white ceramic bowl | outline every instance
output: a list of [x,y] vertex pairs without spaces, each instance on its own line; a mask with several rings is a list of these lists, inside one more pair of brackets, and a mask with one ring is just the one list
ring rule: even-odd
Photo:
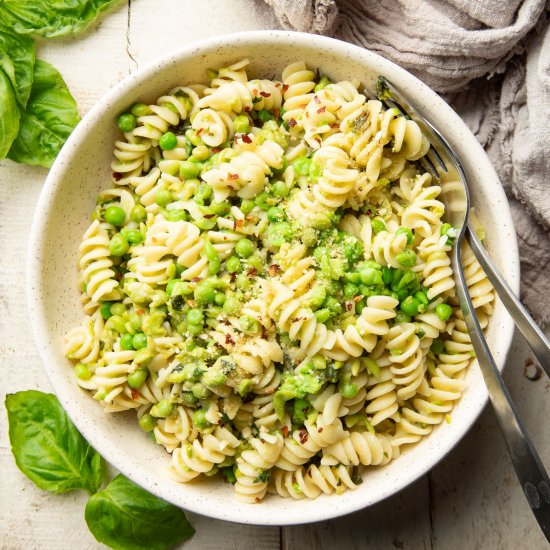
[[[183,485],[170,480],[164,472],[170,460],[164,449],[156,445],[138,427],[134,413],[109,415],[103,413],[99,405],[77,386],[69,363],[62,354],[64,333],[83,318],[77,291],[78,246],[100,190],[111,185],[110,161],[117,132],[115,121],[118,114],[137,100],[152,101],[178,84],[205,81],[207,68],[224,66],[245,57],[250,59],[249,77],[280,77],[283,68],[292,61],[303,60],[312,68],[319,67],[334,80],[360,79],[369,89],[378,75],[384,75],[408,95],[455,146],[470,177],[473,204],[486,231],[489,252],[512,288],[517,291],[519,284],[518,251],[509,206],[496,174],[483,150],[466,126],[450,107],[430,89],[402,68],[364,49],[321,36],[277,31],[257,31],[218,37],[183,48],[136,72],[116,86],[87,114],[68,140],[50,172],[40,197],[33,222],[29,251],[27,291],[33,330],[44,365],[57,396],[80,431],[105,459],[134,481],[149,491],[180,507],[211,517],[248,524],[283,525],[310,522],[336,517],[368,506],[395,493],[424,474],[452,449],[476,420],[487,400],[487,393],[478,366],[473,366],[467,375],[468,389],[452,413],[452,424],[440,426],[426,439],[383,468],[369,470],[365,484],[340,496],[321,497],[307,503],[271,496],[259,505],[242,504],[233,497],[231,485],[211,480]],[[499,302],[490,323],[488,340],[498,365],[502,367],[512,338],[513,325]]]

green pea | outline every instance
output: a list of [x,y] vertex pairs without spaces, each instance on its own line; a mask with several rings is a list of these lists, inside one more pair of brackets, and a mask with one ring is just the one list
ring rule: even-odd
[[162,209],[162,215],[169,221],[188,221],[189,218],[187,212],[184,210],[168,210]]
[[108,330],[115,330],[121,334],[125,333],[126,331],[124,318],[120,316],[113,315],[106,321],[105,328]]
[[198,309],[191,309],[187,314],[187,322],[192,325],[199,325],[203,323],[204,317],[202,310]]
[[423,306],[424,304],[424,306],[429,304],[429,300],[425,292],[421,291],[417,291],[414,295]]
[[286,242],[290,241],[293,237],[293,232],[290,223],[286,222],[277,222],[269,225],[267,229],[267,240],[271,246],[278,247],[282,246]]
[[252,255],[254,249],[254,245],[252,241],[246,238],[243,238],[238,241],[235,247],[235,251],[238,256],[242,258],[247,258]]
[[193,129],[188,129],[185,134],[188,139],[192,145],[196,146],[200,146],[202,142],[200,138]]
[[381,271],[382,273],[382,278],[384,285],[388,286],[392,284],[393,278],[393,272],[391,268],[387,267],[382,267]]
[[406,315],[414,316],[418,314],[419,310],[420,303],[416,297],[412,296],[408,296],[400,303],[400,308]]
[[274,119],[274,116],[272,112],[267,110],[260,110],[256,112],[258,119],[264,123]]
[[269,202],[270,197],[268,193],[264,191],[258,195],[257,196],[255,200],[255,204],[261,208],[261,209],[266,211],[270,209],[271,204]]
[[402,301],[409,296],[409,291],[405,288],[403,289],[402,289],[397,292],[397,296],[399,301]]
[[452,308],[448,304],[442,303],[436,306],[436,313],[441,320],[446,321],[449,319],[452,313]]
[[231,203],[227,200],[225,200],[219,203],[211,203],[210,208],[215,215],[219,216],[223,216],[227,214],[230,210],[231,206]]
[[126,333],[121,337],[120,341],[120,345],[123,350],[132,350],[134,349],[133,342],[133,335],[128,333]]
[[190,392],[186,392],[184,393],[183,394],[183,398],[184,404],[188,406],[192,406],[196,404],[199,400]]
[[199,145],[193,149],[192,154],[193,157],[200,161],[203,161],[210,157],[211,152],[209,148],[204,145]]
[[133,347],[137,350],[142,349],[147,347],[147,337],[144,333],[140,332],[137,332],[133,337]]
[[307,306],[314,310],[315,310],[321,307],[325,301],[327,297],[327,291],[326,287],[322,285],[319,285],[312,288],[308,294],[308,298]]
[[136,118],[133,114],[125,113],[120,115],[117,121],[118,126],[121,131],[125,133],[133,131],[136,126]]
[[358,387],[356,384],[348,382],[344,382],[344,383],[339,384],[339,391],[343,398],[347,399],[352,398],[356,396],[358,392]]
[[295,172],[301,175],[308,175],[310,167],[311,159],[303,156],[298,158],[294,160],[293,165]]
[[129,243],[120,233],[116,233],[111,239],[109,245],[109,250],[111,255],[117,257],[123,256],[128,252],[129,248]]
[[269,221],[273,222],[277,222],[282,220],[285,218],[285,214],[282,208],[273,206],[267,212],[267,216]]
[[78,363],[74,368],[73,370],[78,379],[84,380],[88,380],[92,375],[87,365],[82,363]]
[[312,359],[313,367],[317,370],[323,370],[327,367],[326,359],[324,356],[320,355],[314,355]]
[[205,385],[210,386],[220,386],[226,382],[226,377],[223,372],[217,371],[213,369],[208,369],[202,378],[202,381]]
[[258,321],[252,317],[245,315],[240,317],[239,321],[239,325],[242,331],[246,334],[254,334],[258,332],[260,327]]
[[254,206],[255,208],[255,203],[253,200],[247,199],[243,199],[240,207],[241,211],[246,215],[253,211]]
[[139,117],[144,116],[150,113],[151,111],[149,107],[143,103],[137,103],[132,106],[130,110],[132,114],[136,117]]
[[123,225],[126,217],[125,211],[120,206],[112,205],[107,208],[104,213],[103,217],[106,222],[111,224],[115,226],[119,226]]
[[134,361],[136,364],[143,365],[144,367],[148,365],[152,360],[154,356],[153,355],[147,348],[143,348],[139,350],[138,350],[134,356]]
[[249,277],[246,273],[242,273],[237,276],[235,283],[238,289],[244,291],[248,290],[251,286],[251,282]]
[[226,300],[226,296],[222,293],[221,292],[217,292],[215,296],[215,298],[214,303],[219,306],[223,306]]
[[132,209],[130,213],[130,220],[136,223],[140,223],[146,221],[147,217],[147,213],[145,209],[142,205],[137,205],[132,208]]
[[166,189],[157,192],[155,196],[155,202],[158,206],[165,207],[171,202],[174,200],[170,191]]
[[250,124],[248,116],[244,115],[239,115],[234,119],[233,124],[235,133],[248,133],[250,129]]
[[226,268],[229,273],[237,273],[242,271],[242,265],[240,259],[235,256],[230,256],[226,261]]
[[204,329],[204,327],[201,323],[196,325],[188,325],[187,330],[188,333],[192,336],[199,336],[203,333]]
[[430,349],[435,355],[439,355],[443,353],[445,349],[445,344],[444,340],[440,338],[435,338],[437,339],[434,339],[430,347]]
[[409,249],[407,249],[402,252],[396,256],[396,261],[401,265],[405,267],[411,267],[415,265],[416,261],[416,256],[415,252]]
[[209,199],[212,195],[213,194],[213,190],[211,186],[204,182],[201,182],[198,188],[196,193],[196,197],[205,200]]
[[201,167],[197,164],[190,161],[181,161],[180,164],[179,173],[180,177],[184,178],[185,180],[194,179],[198,177],[201,171]]
[[104,302],[100,307],[100,313],[103,319],[106,320],[110,318],[113,314],[111,311],[111,302]]
[[177,147],[177,138],[173,132],[166,132],[160,137],[159,141],[159,145],[162,149],[167,151],[172,150]]
[[206,412],[202,409],[198,409],[193,412],[193,423],[197,429],[205,429],[211,426],[211,424],[206,418]]
[[157,421],[156,420],[151,414],[147,413],[140,417],[139,422],[139,424],[142,430],[146,432],[150,432],[153,431],[156,426]]
[[123,303],[119,302],[115,303],[113,303],[110,307],[111,314],[114,315],[120,316],[124,315],[126,311],[126,307]]
[[143,238],[142,233],[138,230],[130,230],[126,232],[125,236],[129,243],[134,244],[138,244],[142,242]]
[[272,192],[275,197],[280,198],[284,198],[289,195],[289,190],[284,182],[280,181],[278,181],[273,184],[272,188]]
[[379,219],[375,219],[371,220],[371,226],[373,233],[377,234],[383,231],[387,231],[387,228],[383,221]]
[[204,384],[200,383],[196,383],[192,386],[191,390],[193,395],[199,399],[204,399],[208,398],[211,393],[211,392]]
[[228,315],[234,314],[240,310],[241,306],[241,302],[234,296],[226,296],[226,298],[222,308],[224,313]]
[[148,370],[144,369],[138,369],[128,375],[128,386],[133,389],[139,390],[143,385],[148,375]]
[[383,285],[382,274],[380,270],[369,267],[364,267],[360,272],[360,277],[363,284],[371,286],[374,285]]
[[328,309],[327,308],[323,308],[316,311],[315,312],[315,316],[318,322],[323,323],[324,323],[329,320],[332,316],[332,312]]
[[414,237],[412,232],[409,228],[405,227],[400,227],[396,232],[397,235],[403,234],[406,235],[407,243],[408,245],[412,244]]
[[397,323],[409,322],[411,321],[411,317],[401,310],[398,310],[394,319],[394,322]]
[[318,212],[313,216],[309,222],[314,229],[323,230],[329,229],[332,225],[333,219],[331,212]]
[[173,408],[173,404],[167,399],[163,399],[157,403],[151,408],[150,412],[151,416],[158,418],[164,418],[169,416],[172,412]]

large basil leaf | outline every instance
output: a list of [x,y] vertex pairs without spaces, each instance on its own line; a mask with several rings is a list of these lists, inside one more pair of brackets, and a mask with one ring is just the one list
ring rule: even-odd
[[108,8],[120,0],[0,0],[0,20],[7,26],[20,34],[37,34],[48,38],[65,36],[78,33],[84,30],[96,19],[100,12]]
[[102,458],[86,441],[75,428],[54,395],[32,390],[7,395],[5,401],[9,423],[9,436],[16,463],[20,470],[42,489],[56,493],[62,493],[75,489],[84,489],[90,493],[96,492],[102,484],[103,478]]
[[19,132],[7,156],[17,162],[33,165],[39,165],[49,168],[73,129],[80,120],[75,101],[58,71],[46,62],[37,59],[34,69],[34,78],[30,97],[26,109],[22,111]]
[[188,539],[194,534],[194,530],[187,520],[182,510],[150,494],[121,475],[117,475],[107,487],[90,498],[85,509],[85,517],[88,527],[96,539],[116,550],[164,550]]
[[21,107],[25,107],[27,103],[31,90],[33,78],[33,69],[35,62],[35,44],[33,39],[29,37],[12,33],[5,25],[0,24],[0,66],[9,78],[14,89],[16,98]]
[[0,68],[0,159],[5,158],[12,144],[18,133],[20,116],[14,92],[8,75]]

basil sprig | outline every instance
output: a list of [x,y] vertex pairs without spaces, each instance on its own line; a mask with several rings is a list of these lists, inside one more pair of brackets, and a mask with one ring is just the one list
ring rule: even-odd
[[103,489],[90,498],[85,508],[85,518],[89,529],[97,540],[117,550],[164,550],[190,538],[194,534],[194,530],[187,520],[182,510],[155,497],[119,474]]
[[8,413],[10,443],[17,467],[40,488],[55,493],[62,493],[80,488],[92,494],[86,506],[85,517],[88,527],[96,539],[116,550],[134,550],[146,548],[152,550],[166,550],[192,537],[195,531],[180,509],[150,494],[121,475],[116,476],[103,490],[99,490],[104,482],[104,470],[101,457],[86,441],[76,429],[54,395],[32,390],[6,395],[5,405]]

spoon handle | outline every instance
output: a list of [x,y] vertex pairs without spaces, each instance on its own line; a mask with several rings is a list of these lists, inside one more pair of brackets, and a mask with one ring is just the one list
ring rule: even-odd
[[488,390],[489,397],[492,403],[514,467],[524,493],[531,508],[546,538],[550,541],[550,480],[533,444],[520,419],[500,372],[497,367],[484,337],[467,290],[467,286],[464,273],[462,269],[460,242],[457,242],[453,249],[452,258],[452,266],[458,280],[456,288],[460,304],[478,362]]

